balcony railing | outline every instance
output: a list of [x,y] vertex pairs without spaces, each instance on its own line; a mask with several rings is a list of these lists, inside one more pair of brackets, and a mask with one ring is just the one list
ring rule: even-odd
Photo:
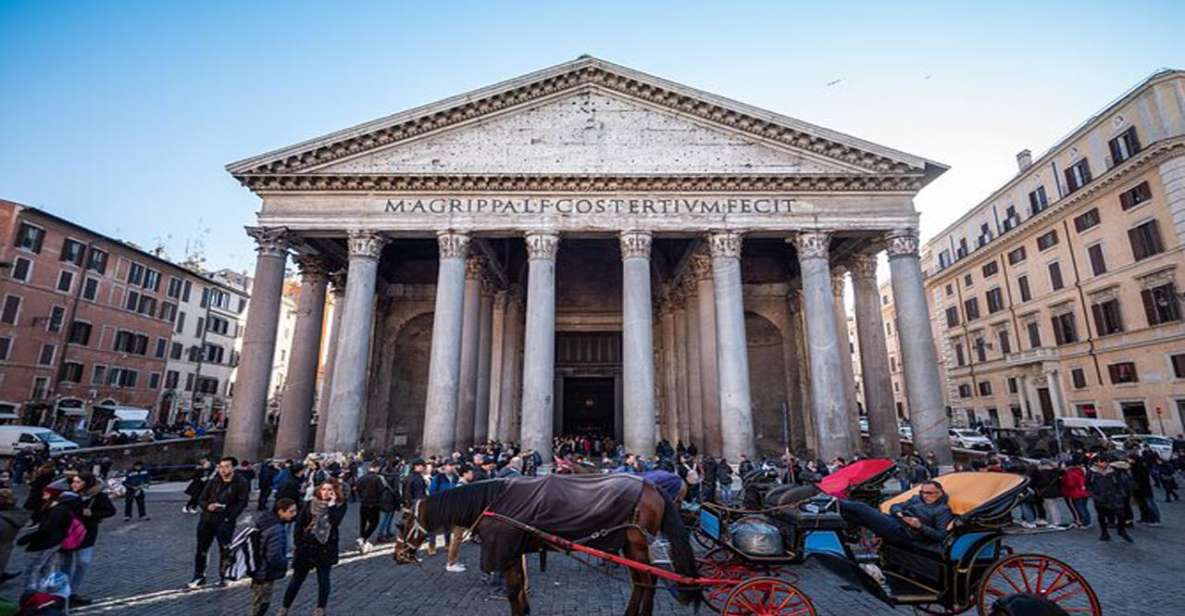
[[1059,357],[1059,353],[1057,349],[1053,347],[1041,347],[1011,354],[1006,357],[1005,363],[1010,366],[1016,366],[1057,360]]

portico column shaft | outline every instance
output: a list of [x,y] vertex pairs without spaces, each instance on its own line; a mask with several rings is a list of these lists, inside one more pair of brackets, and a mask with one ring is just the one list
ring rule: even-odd
[[654,456],[656,440],[655,420],[656,406],[655,396],[653,307],[651,293],[650,256],[651,234],[646,232],[625,231],[620,236],[623,270],[623,367],[624,441],[627,451],[647,456]]
[[477,383],[477,396],[475,409],[473,441],[480,444],[486,442],[490,437],[489,423],[491,396],[490,386],[491,380],[491,361],[493,309],[494,297],[488,283],[483,283],[479,305]]
[[346,307],[343,315],[334,375],[329,422],[326,433],[326,446],[329,451],[352,452],[357,448],[361,422],[361,415],[364,409],[374,314],[375,290],[379,257],[386,240],[381,234],[365,231],[351,231],[348,238],[349,256],[346,295]]
[[439,261],[429,363],[429,375],[423,434],[423,453],[427,455],[447,455],[453,451],[460,380],[463,307],[465,288],[465,262],[470,241],[468,234],[449,231],[438,233]]
[[917,232],[911,228],[890,232],[887,236],[891,280],[898,323],[898,329],[915,451],[924,454],[934,452],[940,465],[947,467],[954,465],[948,433],[949,422],[944,408],[938,366],[919,258]]
[[481,278],[485,266],[483,257],[470,255],[466,261],[466,270],[464,288],[459,397],[454,439],[454,449],[463,451],[473,443],[477,398],[480,333]]
[[499,436],[498,427],[501,410],[501,398],[503,370],[502,366],[504,353],[507,344],[506,333],[506,309],[508,294],[505,290],[499,290],[494,293],[491,317],[490,369],[488,395],[488,413],[487,432],[490,438],[500,441],[504,440]]
[[668,299],[663,305],[663,309],[660,313],[660,327],[662,350],[662,377],[666,393],[665,402],[666,428],[664,436],[673,446],[680,437],[679,399],[677,373],[677,353],[675,347],[676,334],[675,319],[675,313]]
[[256,459],[262,434],[269,390],[269,383],[275,348],[288,243],[285,229],[251,227],[246,231],[257,243],[257,255],[250,306],[244,333],[235,389],[224,450],[226,454],[249,460]]
[[698,310],[698,326],[700,363],[699,382],[702,392],[703,442],[700,446],[703,452],[715,456],[722,455],[722,428],[721,397],[718,355],[716,301],[715,296],[712,265],[712,257],[708,254],[702,253],[693,256],[691,260],[691,271],[696,283],[696,299]]
[[308,435],[316,384],[317,368],[319,363],[328,271],[328,265],[324,258],[317,256],[303,256],[297,258],[302,278],[291,352],[285,384],[286,390],[282,399],[274,458],[301,458],[308,452]]
[[805,359],[799,353],[801,334],[802,336],[800,295],[797,290],[791,290],[787,297],[788,308],[787,313],[786,334],[783,338],[783,355],[789,381],[789,387],[787,399],[787,430],[789,434],[789,442],[782,445],[789,447],[792,452],[802,452],[807,446],[807,431],[805,401],[803,394],[804,383],[802,381],[799,366]]
[[740,258],[742,238],[739,232],[720,232],[711,234],[709,241],[714,285],[719,388],[719,416],[723,456],[732,463],[738,463],[742,454],[752,458],[755,454],[748,358]]
[[677,438],[685,445],[691,441],[690,426],[688,385],[688,355],[687,350],[688,338],[686,311],[681,296],[678,305],[674,312],[674,326],[675,330],[674,341],[677,415],[679,423],[679,430]]
[[523,448],[539,452],[544,462],[545,471],[551,468],[553,458],[552,444],[554,420],[553,412],[555,347],[555,264],[560,237],[553,233],[531,233],[526,236],[528,256],[528,282],[524,352],[522,418],[521,428]]
[[829,254],[830,233],[812,231],[799,233],[795,238],[802,281],[807,337],[806,341],[809,351],[811,389],[818,455],[827,462],[838,456],[847,457],[851,452],[842,367],[843,357],[836,334],[836,316],[830,271]]
[[852,259],[849,269],[852,275],[855,304],[855,312],[863,378],[865,405],[869,423],[870,451],[872,456],[897,458],[900,454],[900,445],[891,377],[879,289],[876,278],[876,257],[872,255],[858,255]]
[[504,322],[504,341],[501,361],[502,365],[499,410],[496,434],[496,439],[503,442],[519,441],[520,437],[514,428],[517,410],[516,401],[521,383],[519,371],[521,367],[519,362],[522,346],[522,303],[517,294],[508,293]]
[[682,292],[685,298],[686,326],[686,384],[688,403],[689,437],[688,445],[695,444],[698,451],[703,449],[704,441],[703,405],[700,371],[700,354],[699,315],[696,287],[693,277],[688,276],[684,279]]
[[849,333],[844,295],[846,280],[843,272],[833,270],[832,276],[833,305],[835,310],[836,330],[836,336],[839,343],[841,358],[841,369],[843,378],[845,403],[847,410],[846,416],[848,421],[848,436],[851,443],[850,452],[857,452],[863,449],[858,417],[859,413],[858,408],[854,373],[852,363],[852,343]]
[[330,291],[333,298],[330,328],[327,333],[328,343],[326,351],[326,356],[318,402],[318,418],[315,441],[315,450],[319,452],[325,451],[325,435],[328,423],[332,385],[332,378],[335,365],[344,304],[345,286],[345,272],[338,272],[330,276]]

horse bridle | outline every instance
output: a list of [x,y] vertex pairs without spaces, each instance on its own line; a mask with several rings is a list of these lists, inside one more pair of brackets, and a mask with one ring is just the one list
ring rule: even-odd
[[[419,519],[420,509],[424,499],[417,499],[414,503],[410,511],[412,515],[411,528],[406,531],[407,538],[398,535],[395,539],[394,556],[401,558],[406,559],[410,562],[415,562],[414,552],[416,548],[412,546],[412,541],[417,541],[417,544],[422,542],[428,535],[427,529],[420,523]],[[402,509],[406,515],[409,509]]]

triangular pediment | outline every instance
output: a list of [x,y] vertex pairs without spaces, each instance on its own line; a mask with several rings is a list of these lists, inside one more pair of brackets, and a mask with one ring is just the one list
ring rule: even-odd
[[244,182],[270,177],[462,175],[591,175],[598,176],[702,174],[745,175],[913,176],[924,183],[946,170],[944,165],[593,58],[580,59],[228,165],[227,170]]

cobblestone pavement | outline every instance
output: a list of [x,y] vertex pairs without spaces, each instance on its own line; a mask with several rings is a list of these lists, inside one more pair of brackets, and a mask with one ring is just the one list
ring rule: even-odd
[[[91,575],[82,593],[98,601],[92,606],[71,611],[75,614],[172,615],[208,616],[246,613],[250,591],[245,583],[191,592],[180,590],[192,572],[195,516],[180,514],[180,493],[156,493],[149,498],[150,521],[126,523],[116,517],[103,525]],[[1073,531],[1013,537],[1007,542],[1019,552],[1042,552],[1063,560],[1081,571],[1096,589],[1108,614],[1185,614],[1185,602],[1180,581],[1185,564],[1185,504],[1161,505],[1165,526],[1135,530],[1136,544],[1097,542],[1095,530]],[[461,555],[470,572],[460,574],[444,573],[444,553],[425,559],[423,568],[392,565],[388,548],[362,555],[349,544],[357,529],[357,509],[352,507],[342,532],[343,546],[351,546],[334,572],[329,614],[360,616],[372,614],[430,615],[461,614],[468,616],[509,614],[506,601],[494,597],[477,572],[478,547],[466,544]],[[622,614],[630,592],[622,569],[585,567],[564,556],[552,554],[545,573],[539,573],[537,559],[530,559],[531,602],[534,614],[596,616]],[[814,600],[819,614],[843,616],[898,613],[852,587],[813,562],[794,569],[800,579],[799,587]],[[292,614],[303,616],[311,613],[316,592],[314,575],[309,577]],[[679,605],[666,593],[660,593],[656,602],[657,615],[691,614],[691,609]],[[280,581],[272,593],[277,605],[286,582]],[[23,554],[16,553],[11,570],[22,564]],[[210,575],[215,576],[216,563],[211,562]]]

